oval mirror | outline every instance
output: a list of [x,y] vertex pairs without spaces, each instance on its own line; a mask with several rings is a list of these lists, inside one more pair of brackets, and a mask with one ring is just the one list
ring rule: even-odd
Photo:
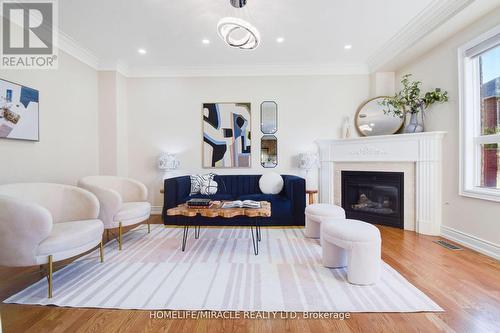
[[262,133],[267,134],[273,134],[277,132],[277,103],[270,101],[266,101],[261,104],[261,129]]
[[275,168],[278,163],[278,149],[277,138],[273,135],[264,135],[261,139],[261,165],[265,168]]
[[384,108],[386,111],[388,107],[379,104],[387,97],[376,97],[362,104],[358,110],[355,119],[356,127],[359,133],[364,136],[386,135],[395,134],[403,126],[404,120],[403,118],[396,117],[384,113]]

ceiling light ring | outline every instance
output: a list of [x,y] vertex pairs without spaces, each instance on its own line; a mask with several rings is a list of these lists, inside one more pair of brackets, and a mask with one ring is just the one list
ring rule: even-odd
[[232,27],[227,29],[226,35],[225,42],[232,46],[237,47],[238,47],[242,46],[246,44],[250,38],[249,32],[245,30],[246,32],[246,36],[245,34],[246,40],[244,37],[237,40],[235,39],[231,39],[231,34],[241,29],[242,28],[238,26],[234,26]]
[[241,47],[245,45],[249,42],[252,37],[252,36],[247,30],[243,30],[246,31],[246,38],[242,38],[238,40],[232,40],[231,38],[231,34],[238,30],[243,29],[239,26],[235,26],[229,29],[228,28],[228,32],[225,38],[226,43],[233,47]]
[[239,48],[244,49],[250,49],[248,50],[255,49],[258,45],[257,43],[253,38],[250,42],[245,45]]
[[[247,22],[241,19],[231,17],[222,18],[218,23],[217,30],[220,38],[230,46],[242,49],[254,49],[259,46],[260,42],[260,35],[257,29]],[[248,34],[244,37],[239,39],[232,39],[230,35],[241,29],[243,30]]]
[[[243,46],[247,43],[249,43],[251,39],[254,40],[256,39],[256,36],[248,29],[239,25],[228,24],[220,26],[219,31],[220,36],[222,37],[225,42],[231,46],[235,47],[239,47]],[[238,30],[243,30],[246,34],[246,36],[237,40],[235,39],[231,39],[231,35]]]

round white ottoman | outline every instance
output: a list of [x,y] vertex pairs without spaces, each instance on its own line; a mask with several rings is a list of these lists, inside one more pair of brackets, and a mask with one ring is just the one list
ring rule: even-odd
[[325,223],[321,224],[322,255],[324,267],[343,267],[347,266],[348,281],[353,284],[365,285],[374,284],[379,280],[381,271],[381,238],[379,230],[371,224],[356,220],[349,219],[334,221],[337,223]]
[[316,204],[313,204],[306,207],[305,212],[306,219],[305,224],[305,233],[306,237],[313,238],[320,238],[320,228],[321,220],[328,219],[345,219],[346,217],[344,209],[342,207],[330,204],[320,203]]

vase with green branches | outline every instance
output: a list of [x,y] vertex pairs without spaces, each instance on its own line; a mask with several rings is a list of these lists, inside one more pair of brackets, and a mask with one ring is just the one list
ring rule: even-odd
[[[382,100],[380,104],[385,107],[384,113],[396,117],[404,118],[409,112],[410,116],[410,122],[405,128],[404,132],[409,133],[421,132],[424,130],[423,121],[425,111],[432,105],[435,103],[443,103],[448,101],[448,91],[443,91],[439,88],[423,93],[421,90],[421,81],[413,81],[410,79],[413,74],[407,74],[402,77],[401,83],[402,85],[402,90],[397,93],[392,97],[388,97]],[[422,121],[420,124],[417,117],[420,112]]]

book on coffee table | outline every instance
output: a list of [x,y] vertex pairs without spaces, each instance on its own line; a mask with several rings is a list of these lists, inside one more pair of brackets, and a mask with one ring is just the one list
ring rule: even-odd
[[261,203],[257,201],[249,200],[240,201],[242,200],[235,200],[237,201],[232,201],[224,202],[221,208],[225,209],[226,208],[255,208],[253,209],[261,208]]
[[212,202],[211,201],[210,199],[198,198],[194,198],[187,201],[187,206],[190,207],[200,208],[203,207],[210,207]]

